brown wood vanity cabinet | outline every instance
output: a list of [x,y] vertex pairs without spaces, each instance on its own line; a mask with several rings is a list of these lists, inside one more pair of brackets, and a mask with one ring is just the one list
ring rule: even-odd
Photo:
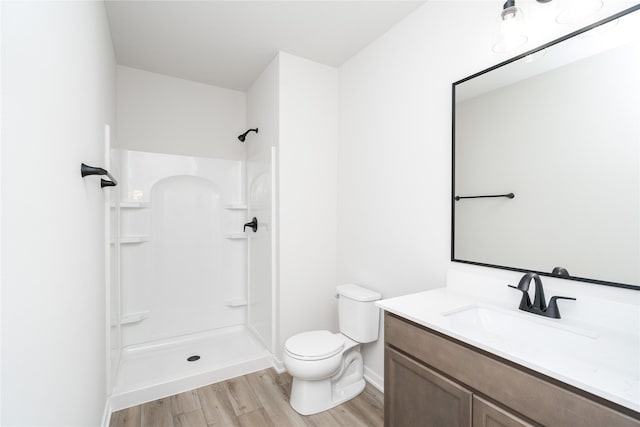
[[385,312],[385,427],[521,427],[525,426],[574,427],[640,427],[640,414],[582,391],[419,325]]

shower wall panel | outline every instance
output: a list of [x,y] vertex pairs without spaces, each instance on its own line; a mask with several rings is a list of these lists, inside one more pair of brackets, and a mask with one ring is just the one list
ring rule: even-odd
[[161,340],[246,323],[246,318],[246,244],[242,227],[246,219],[245,198],[245,162],[120,150],[122,171],[121,228],[122,323],[122,340],[124,346]]
[[275,226],[273,211],[273,162],[275,158],[275,149],[253,154],[247,163],[249,216],[257,218],[259,226],[256,232],[251,234],[249,240],[249,254],[248,287],[249,299],[248,324],[267,348],[273,351],[273,291],[272,287],[273,273],[273,261],[272,257],[274,240]]
[[[107,266],[109,274],[106,275],[108,300],[106,305],[109,313],[107,342],[109,347],[108,357],[107,394],[111,393],[115,382],[121,355],[121,320],[120,251],[121,247],[119,242],[120,230],[120,186],[111,187],[109,192],[104,195],[108,197],[109,213],[105,217],[106,225],[109,229],[105,232],[108,248]],[[109,161],[105,162],[105,166],[116,178],[121,176],[119,151],[111,149],[110,137],[111,133],[110,127],[105,136],[105,160],[107,160],[107,152]]]
[[259,128],[259,133],[252,134],[247,144],[247,170],[249,217],[257,217],[259,225],[257,232],[251,234],[249,241],[249,262],[248,285],[249,302],[248,311],[248,326],[261,340],[268,349],[275,353],[277,337],[276,318],[279,311],[276,304],[277,282],[276,258],[277,254],[277,233],[276,198],[277,194],[275,152],[279,139],[279,124],[280,120],[279,93],[280,78],[279,69],[279,57],[276,57],[249,88],[247,96],[247,123]]

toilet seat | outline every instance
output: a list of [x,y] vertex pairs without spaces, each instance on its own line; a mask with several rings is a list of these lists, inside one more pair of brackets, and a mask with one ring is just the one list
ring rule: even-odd
[[298,334],[291,337],[285,342],[285,351],[292,357],[299,360],[307,360],[309,361],[326,359],[338,354],[343,350],[345,343],[340,337],[325,330],[317,330]]

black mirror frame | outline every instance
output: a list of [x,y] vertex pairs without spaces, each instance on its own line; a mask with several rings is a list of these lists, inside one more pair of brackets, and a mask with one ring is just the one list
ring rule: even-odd
[[555,45],[602,25],[620,18],[633,12],[640,10],[640,3],[578,30],[509,59],[498,64],[457,81],[452,84],[452,131],[451,198],[451,261],[467,264],[513,271],[520,272],[532,272],[542,276],[555,277],[577,281],[628,289],[640,290],[640,285],[634,285],[601,280],[575,276],[555,275],[551,273],[538,271],[522,268],[497,265],[458,259],[455,258],[455,205],[456,201],[455,188],[455,107],[456,85],[463,83],[474,78],[521,59],[527,56]]

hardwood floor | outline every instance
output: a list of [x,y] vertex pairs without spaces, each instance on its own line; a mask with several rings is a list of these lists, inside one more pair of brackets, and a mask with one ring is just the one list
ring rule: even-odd
[[370,427],[383,426],[383,395],[368,383],[365,391],[355,398],[330,410],[310,416],[301,416],[289,406],[289,396],[292,378],[288,373],[277,374],[272,368],[207,386],[169,397],[119,411],[112,414],[110,427],[217,427],[222,426],[255,427],[269,426],[278,427]]

